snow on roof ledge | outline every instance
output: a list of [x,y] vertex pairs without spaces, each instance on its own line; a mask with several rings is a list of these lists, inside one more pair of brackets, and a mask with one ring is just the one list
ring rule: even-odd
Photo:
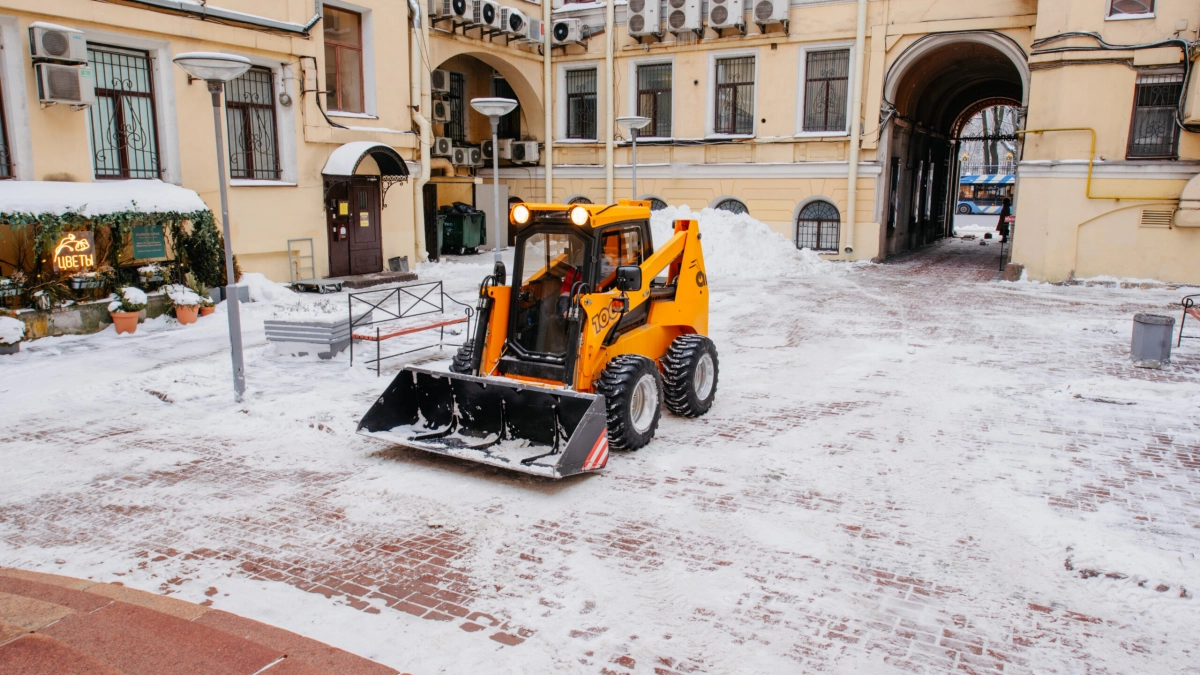
[[86,216],[96,216],[128,211],[152,213],[173,212],[187,213],[209,209],[195,191],[157,180],[125,180],[85,183],[69,182],[0,180],[0,213],[55,214],[76,213]]

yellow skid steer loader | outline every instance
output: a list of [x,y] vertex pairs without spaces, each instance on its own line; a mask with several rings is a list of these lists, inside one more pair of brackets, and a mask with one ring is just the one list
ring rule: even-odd
[[449,372],[410,366],[402,370],[361,421],[358,432],[414,448],[556,479],[605,467],[609,450],[635,450],[647,444],[655,433],[663,403],[676,415],[698,418],[712,407],[717,386],[718,358],[714,344],[707,338],[709,295],[698,226],[695,220],[676,220],[672,237],[655,251],[651,237],[649,201],[620,200],[616,205],[515,204],[509,215],[517,229],[511,286],[502,263],[481,283],[475,334],[457,353]]

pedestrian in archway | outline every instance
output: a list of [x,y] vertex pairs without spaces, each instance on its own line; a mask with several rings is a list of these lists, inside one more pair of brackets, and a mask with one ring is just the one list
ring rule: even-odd
[[999,214],[999,219],[997,227],[1000,237],[1002,243],[1006,241],[1009,235],[1010,229],[1008,219],[1011,215],[1011,202],[1010,198],[1006,197],[1002,200],[1002,207]]

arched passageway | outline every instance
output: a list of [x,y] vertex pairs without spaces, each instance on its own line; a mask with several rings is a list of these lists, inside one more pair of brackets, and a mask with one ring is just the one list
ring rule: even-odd
[[881,252],[888,256],[926,244],[950,234],[957,196],[959,136],[968,120],[978,112],[1000,104],[1024,108],[1027,103],[1029,76],[1025,53],[1012,39],[999,33],[982,31],[928,35],[911,44],[890,68],[885,83],[885,111],[891,118],[881,146],[886,151],[882,211]]

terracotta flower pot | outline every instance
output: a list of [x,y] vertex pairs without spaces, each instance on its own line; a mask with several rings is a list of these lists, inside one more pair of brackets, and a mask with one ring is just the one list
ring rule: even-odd
[[199,310],[199,316],[203,317],[211,315],[215,312],[215,306],[201,306]]
[[138,322],[139,312],[109,312],[112,320],[118,334],[136,332]]
[[175,306],[176,317],[180,324],[186,325],[195,323],[198,319],[199,305],[193,306]]

